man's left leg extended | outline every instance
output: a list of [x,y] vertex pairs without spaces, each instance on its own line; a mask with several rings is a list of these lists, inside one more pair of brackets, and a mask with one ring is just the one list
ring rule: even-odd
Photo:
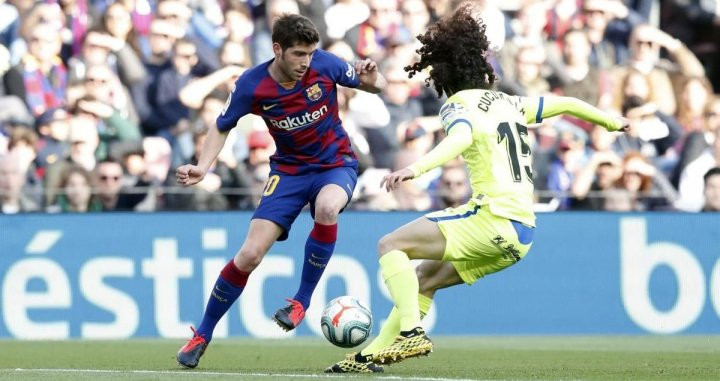
[[315,196],[311,198],[311,205],[315,224],[306,242],[303,266],[300,285],[294,297],[288,300],[289,304],[276,312],[273,319],[285,330],[292,330],[300,324],[310,303],[313,292],[332,256],[337,238],[337,223],[338,215],[350,200],[356,179],[353,168],[336,168],[320,175],[315,184],[318,190]]

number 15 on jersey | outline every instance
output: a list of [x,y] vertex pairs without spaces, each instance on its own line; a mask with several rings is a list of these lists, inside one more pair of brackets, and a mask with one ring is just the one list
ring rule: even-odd
[[514,182],[523,182],[523,177],[531,183],[533,182],[532,171],[530,163],[531,150],[528,141],[529,137],[527,127],[516,122],[512,123],[506,122],[502,122],[497,126],[498,140],[498,144],[504,143],[507,151],[509,164],[512,176]]

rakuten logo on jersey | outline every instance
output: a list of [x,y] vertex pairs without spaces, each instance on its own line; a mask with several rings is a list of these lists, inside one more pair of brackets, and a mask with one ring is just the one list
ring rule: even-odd
[[306,112],[298,116],[289,116],[285,118],[280,120],[276,120],[270,119],[271,124],[275,127],[286,130],[291,130],[307,126],[312,124],[316,122],[326,114],[328,110],[328,105],[324,105],[320,108],[312,112]]

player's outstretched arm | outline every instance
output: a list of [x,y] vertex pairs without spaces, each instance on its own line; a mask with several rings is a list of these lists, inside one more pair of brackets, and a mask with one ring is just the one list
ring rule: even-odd
[[188,164],[177,168],[176,173],[176,179],[178,184],[185,186],[193,185],[201,181],[205,176],[210,166],[216,159],[219,153],[224,145],[229,132],[220,132],[216,126],[210,127],[199,158],[197,165]]
[[472,128],[470,124],[463,121],[454,124],[449,131],[447,136],[435,147],[410,166],[386,175],[381,182],[381,187],[385,187],[388,192],[397,188],[402,181],[413,179],[432,169],[438,167],[455,158],[468,148],[472,143],[473,139],[472,134]]
[[383,76],[378,71],[377,63],[369,59],[358,61],[356,61],[354,65],[355,70],[359,77],[360,81],[359,89],[376,94],[381,92],[386,87],[387,83]]
[[628,122],[626,118],[611,115],[579,99],[571,97],[553,96],[545,96],[541,97],[529,97],[523,98],[523,105],[527,116],[530,122],[539,122],[544,118],[552,117],[562,114],[569,114],[592,123],[600,125],[610,131],[625,131],[628,126]]

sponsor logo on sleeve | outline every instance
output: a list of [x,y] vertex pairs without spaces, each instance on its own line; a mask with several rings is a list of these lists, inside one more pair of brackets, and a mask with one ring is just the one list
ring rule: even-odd
[[467,112],[463,105],[459,103],[451,102],[443,106],[440,111],[440,117],[442,125],[446,128],[456,119],[461,115]]

